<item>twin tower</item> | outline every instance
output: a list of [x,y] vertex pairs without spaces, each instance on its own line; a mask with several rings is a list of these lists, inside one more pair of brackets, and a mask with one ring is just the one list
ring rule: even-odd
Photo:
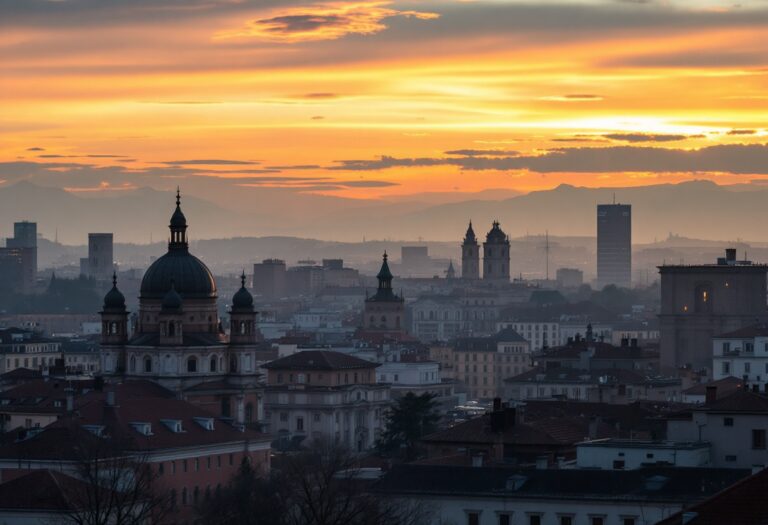
[[[486,240],[483,244],[483,280],[502,282],[510,282],[510,245],[509,238],[501,229],[498,221],[494,221],[491,229],[486,236]],[[462,246],[462,279],[480,279],[480,248],[470,221]]]

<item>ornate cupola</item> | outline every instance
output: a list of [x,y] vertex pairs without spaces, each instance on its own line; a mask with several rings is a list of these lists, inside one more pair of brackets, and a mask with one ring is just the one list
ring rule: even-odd
[[230,313],[230,344],[253,344],[257,342],[256,314],[253,297],[246,287],[246,277],[244,271],[241,275],[241,288],[233,295]]
[[121,345],[126,343],[128,339],[128,311],[126,310],[125,297],[117,287],[117,280],[116,273],[113,273],[113,286],[109,292],[105,295],[103,308],[101,312],[102,326],[101,343],[105,345]]
[[175,281],[171,278],[171,287],[163,298],[159,315],[160,333],[160,344],[180,345],[183,341],[183,300],[180,294],[176,290],[175,285]]
[[186,232],[187,228],[187,223],[186,218],[180,207],[181,198],[180,195],[180,189],[177,187],[176,204],[176,208],[171,218],[169,227],[170,229],[169,250],[188,250],[188,245]]
[[402,298],[395,294],[392,287],[393,276],[388,264],[388,256],[386,252],[384,252],[382,265],[378,274],[377,273],[378,284],[377,293],[368,300],[376,301],[402,301]]

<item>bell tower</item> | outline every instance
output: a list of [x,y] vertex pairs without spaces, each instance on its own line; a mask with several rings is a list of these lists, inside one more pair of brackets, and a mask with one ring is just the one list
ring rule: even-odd
[[113,286],[109,292],[105,295],[103,308],[100,313],[102,323],[101,344],[118,346],[126,344],[128,340],[128,313],[126,309],[124,296],[117,287],[117,280],[116,273],[113,273]]
[[480,275],[479,271],[480,265],[480,248],[473,230],[472,222],[470,221],[462,246],[462,273],[461,275],[463,279],[479,279]]
[[254,302],[251,294],[246,287],[246,278],[244,271],[241,276],[241,287],[233,296],[230,314],[230,343],[236,345],[244,345],[255,344],[257,340],[256,315],[257,313],[254,309]]

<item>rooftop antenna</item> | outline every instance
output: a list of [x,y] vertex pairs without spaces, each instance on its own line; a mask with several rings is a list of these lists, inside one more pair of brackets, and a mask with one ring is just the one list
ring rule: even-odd
[[549,259],[550,249],[548,237],[548,230],[545,230],[545,241],[546,269],[546,280],[549,281]]
[[616,202],[616,195],[614,191],[613,196],[613,203],[615,206]]

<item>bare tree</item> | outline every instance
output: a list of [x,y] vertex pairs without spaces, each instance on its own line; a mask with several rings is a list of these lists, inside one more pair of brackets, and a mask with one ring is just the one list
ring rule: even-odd
[[160,489],[157,483],[158,474],[148,462],[146,454],[131,450],[127,443],[114,437],[98,437],[94,439],[85,439],[78,445],[75,475],[82,483],[62,488],[72,507],[67,516],[67,522],[78,525],[143,525],[162,522],[171,509],[172,502],[168,492]]

